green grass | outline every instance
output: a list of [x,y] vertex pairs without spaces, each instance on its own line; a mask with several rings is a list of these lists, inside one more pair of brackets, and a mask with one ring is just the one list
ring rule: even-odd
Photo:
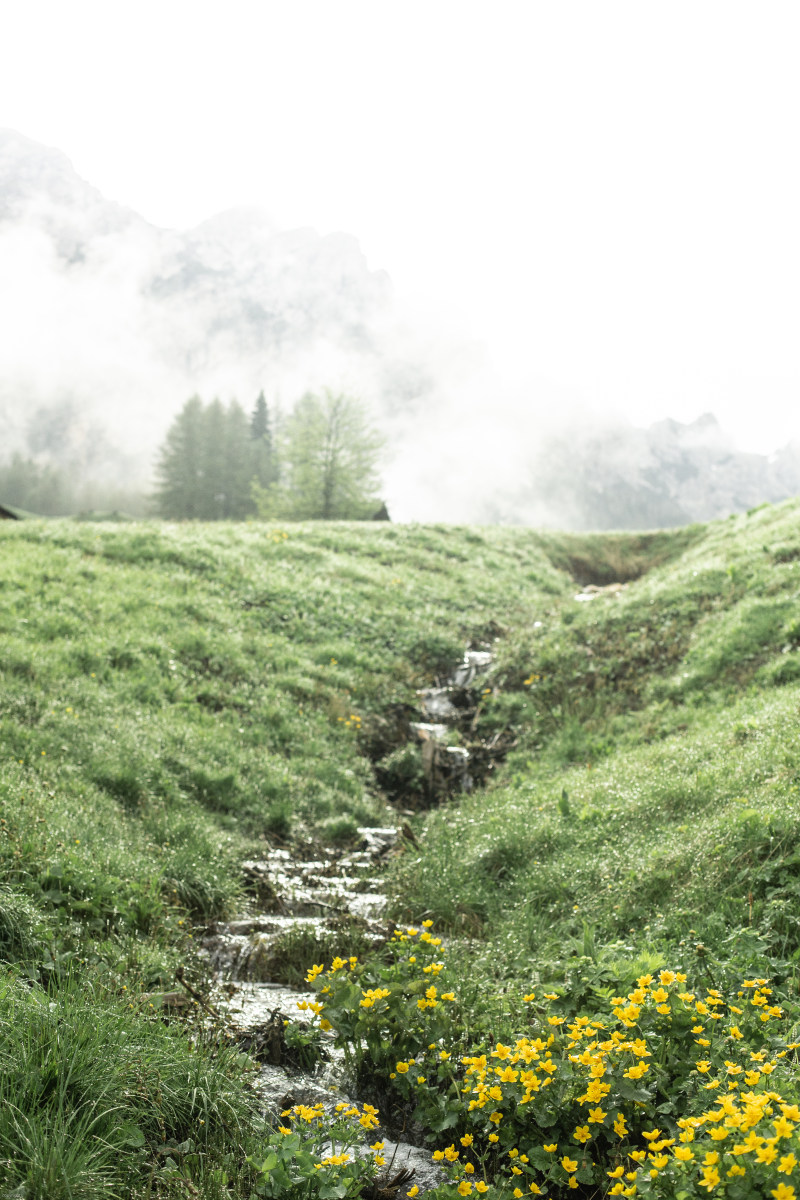
[[55,994],[28,987],[6,972],[0,974],[0,1178],[10,1194],[37,1200],[91,1200],[95,1197],[126,1197],[149,1185],[152,1194],[164,1194],[164,1185],[193,1177],[206,1185],[205,1196],[224,1195],[222,1158],[231,1173],[238,1167],[253,1118],[253,1107],[241,1085],[241,1071],[232,1050],[209,1051],[123,1002],[97,999],[73,981]]
[[396,909],[405,916],[427,914],[450,927],[487,938],[508,973],[545,970],[555,977],[589,944],[628,946],[627,953],[687,946],[702,940],[731,954],[745,942],[792,972],[800,954],[800,925],[794,914],[800,890],[800,709],[797,616],[800,598],[798,506],[793,502],[694,531],[681,557],[632,583],[619,595],[566,603],[538,628],[517,627],[501,644],[480,719],[486,729],[513,730],[517,745],[488,790],[429,816],[421,851],[400,861],[395,878]]
[[[0,603],[0,957],[60,1003],[65,990],[81,986],[88,1020],[105,1029],[106,1015],[128,995],[174,985],[179,967],[202,984],[202,965],[192,953],[192,926],[236,911],[245,904],[239,864],[271,842],[310,838],[341,845],[354,838],[358,824],[387,820],[368,749],[387,737],[388,713],[414,699],[414,689],[451,669],[469,642],[494,638],[496,620],[518,620],[564,593],[568,585],[532,537],[510,532],[344,525],[195,527],[142,524],[121,527],[63,522],[6,523],[3,528]],[[93,1150],[94,1119],[105,1103],[88,1054],[74,1069],[94,1107],[66,1099],[55,1116],[34,1092],[21,1091],[7,1155],[31,1197],[58,1195],[54,1179],[82,1178],[76,1197],[101,1189],[136,1194],[128,1174],[118,1172],[115,1141],[105,1156]],[[303,948],[286,945],[281,972],[289,979],[303,976]],[[145,1022],[140,1031],[144,1057],[164,1050],[158,1027]],[[20,1007],[21,1028],[41,1027],[42,1008]],[[138,1124],[133,1099],[124,1096],[119,1121]],[[190,1155],[180,1167],[196,1180],[207,1167]],[[205,1068],[221,1088],[218,1063],[204,1055]],[[212,1152],[220,1172],[227,1169],[219,1138]],[[137,1187],[147,1189],[150,1167],[141,1166]]]
[[[163,1159],[144,1097],[126,1083],[125,1040],[165,1079],[176,1063],[166,1142],[181,1147],[189,1120],[178,1101],[189,1068],[205,1071],[202,1093],[220,1118],[201,1149],[175,1150],[175,1169],[207,1195],[249,1195],[248,1177],[231,1176],[230,1161],[251,1138],[243,1063],[179,1027],[152,1021],[133,995],[173,985],[179,967],[202,985],[202,964],[192,950],[196,927],[246,904],[239,864],[270,844],[347,844],[360,824],[387,820],[381,780],[406,780],[409,797],[419,784],[418,751],[405,740],[416,689],[443,678],[468,646],[491,646],[496,658],[461,741],[509,748],[479,788],[412,819],[420,846],[407,842],[389,877],[394,914],[460,934],[451,948],[473,1030],[503,1019],[515,981],[570,981],[584,1000],[663,962],[758,964],[791,996],[800,955],[800,802],[800,504],[792,502],[708,526],[648,535],[541,535],[528,530],[342,524],[203,526],[26,522],[0,524],[0,961],[5,962],[3,1013],[13,1012],[35,1082],[62,1027],[49,1013],[67,1013],[77,1040],[71,1088],[24,1086],[2,1117],[0,1155],[27,1196],[182,1194],[175,1179],[152,1166]],[[280,948],[282,976],[298,979],[319,947],[290,939]],[[91,1063],[118,1055],[119,1110]],[[577,602],[580,586],[628,581],[624,591]],[[125,1148],[112,1128],[141,1129],[145,1142]],[[84,1180],[72,1194],[58,1180]]]

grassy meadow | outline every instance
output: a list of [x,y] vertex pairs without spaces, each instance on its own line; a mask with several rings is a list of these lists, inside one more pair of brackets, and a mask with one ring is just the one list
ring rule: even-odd
[[[258,1120],[249,1084],[252,1065],[201,1013],[164,1022],[148,997],[183,977],[201,994],[204,964],[192,949],[200,928],[248,905],[239,864],[271,845],[303,848],[353,844],[359,824],[387,824],[387,792],[415,833],[388,869],[392,915],[444,936],[455,1003],[442,1027],[417,1030],[448,1055],[476,1053],[550,1019],[524,996],[547,994],[555,1022],[594,1018],[643,977],[682,972],[691,987],[735,988],[746,975],[769,980],[790,1019],[795,1011],[800,950],[800,502],[786,502],[708,526],[651,534],[563,535],[519,529],[333,524],[98,525],[61,521],[0,523],[0,1197],[34,1200],[104,1196],[336,1196],[360,1194],[364,1180],[328,1178],[336,1163],[291,1179]],[[388,996],[363,1008],[359,990],[332,991],[331,1024],[352,1053],[367,1097],[379,1083],[437,1138],[483,1136],[447,1097],[444,1077],[426,1086],[440,1107],[407,1091],[389,1026],[359,1026],[416,985],[392,943],[362,977]],[[474,791],[421,802],[407,725],[417,689],[442,680],[468,647],[493,649],[494,660],[457,735],[485,768]],[[659,1173],[634,1182],[584,1167],[537,1168],[555,1195],[659,1194]],[[682,1075],[658,1092],[619,1097],[665,1127],[679,1120],[672,1090],[695,1100],[696,1087]],[[770,1196],[792,1185],[788,1169],[779,1179],[686,1183],[686,1195]],[[441,1195],[471,1195],[477,1167],[497,1197],[520,1189],[489,1155]],[[782,1060],[782,1096],[795,1100],[788,1050]],[[618,583],[625,587],[576,601],[582,586]],[[566,1112],[577,1085],[565,1076],[561,1094]],[[301,1162],[306,1142],[295,1132],[292,1153]],[[541,1110],[540,1129],[561,1129]],[[390,1019],[417,1028],[397,1007]]]

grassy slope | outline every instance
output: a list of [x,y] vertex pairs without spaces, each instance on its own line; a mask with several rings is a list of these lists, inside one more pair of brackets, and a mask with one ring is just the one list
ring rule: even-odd
[[[212,918],[241,906],[239,863],[268,839],[348,840],[361,822],[386,819],[355,713],[380,741],[393,709],[460,658],[467,641],[493,636],[493,620],[522,621],[567,588],[532,537],[510,532],[359,526],[119,527],[10,521],[0,528],[0,737],[0,958],[13,966],[7,982],[0,977],[0,1025],[21,1031],[32,1087],[16,1090],[18,1107],[0,1109],[0,1163],[35,1196],[134,1194],[132,1178],[166,1196],[172,1184],[162,1173],[161,1143],[184,1145],[188,1127],[205,1134],[182,1167],[209,1195],[230,1195],[224,1177],[248,1195],[240,1137],[225,1113],[247,1107],[234,1065],[211,1044],[188,1107],[178,1099],[177,1079],[198,1074],[175,1045],[173,1072],[163,1067],[170,1048],[137,997],[143,989],[173,986],[177,965],[191,964],[191,921]],[[98,1060],[106,1062],[124,1108],[113,1117],[111,1094],[95,1077]],[[54,1065],[52,1037],[58,1028],[60,1060],[71,1063],[65,1080]],[[29,991],[13,981],[19,974],[50,992]],[[98,1131],[111,1149],[100,1155],[92,1148]],[[121,1124],[135,1131],[128,1140],[109,1133]]]
[[[76,975],[84,997],[92,994],[110,1045],[121,1019],[142,1021],[141,1061],[158,1062],[164,1046],[123,997],[141,988],[167,984],[190,953],[189,922],[225,913],[241,902],[237,864],[265,837],[346,839],[360,821],[384,818],[366,748],[379,743],[397,710],[459,657],[466,643],[495,642],[497,658],[477,722],[480,734],[513,730],[517,745],[489,788],[429,815],[420,850],[401,857],[394,873],[395,910],[481,936],[471,961],[487,978],[560,974],[577,962],[625,974],[625,963],[700,937],[726,953],[768,953],[788,971],[797,947],[798,738],[800,506],[790,503],[709,527],[656,535],[538,536],[523,530],[372,526],[105,527],[52,522],[1,525],[0,778],[0,955],[69,1000]],[[581,583],[631,579],[654,562],[662,564],[617,597],[576,604],[570,570]],[[236,1139],[221,1125],[205,1152],[205,1196]],[[33,1095],[27,1112],[42,1139],[66,1117],[48,1092],[50,1109]],[[222,1063],[203,1094],[229,1096],[231,1066]],[[199,1114],[183,1111],[164,1135],[178,1140]],[[129,1117],[148,1138],[152,1113]],[[22,1020],[42,1029],[39,1002]],[[148,1163],[148,1142],[129,1151]],[[11,986],[5,1005],[24,1005]],[[111,1194],[108,1175],[97,1194]]]
[[401,908],[486,935],[508,973],[557,975],[586,950],[596,961],[602,944],[612,959],[694,944],[703,939],[726,954],[762,952],[773,959],[795,960],[800,952],[800,925],[795,912],[800,883],[800,714],[798,707],[800,672],[800,509],[792,502],[707,527],[678,560],[629,585],[618,597],[601,595],[587,603],[570,602],[540,628],[518,628],[503,642],[482,718],[486,728],[514,726],[519,744],[492,789],[431,817],[422,852],[399,866],[395,888]]

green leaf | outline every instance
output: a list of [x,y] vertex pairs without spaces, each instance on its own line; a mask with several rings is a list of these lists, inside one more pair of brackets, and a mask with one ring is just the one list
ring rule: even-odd
[[278,1154],[272,1151],[267,1156],[261,1163],[258,1169],[263,1173],[267,1173],[273,1170],[278,1165],[279,1159]]
[[120,1130],[121,1141],[123,1145],[134,1148],[140,1148],[144,1146],[146,1141],[145,1135],[139,1127],[133,1124],[128,1123],[123,1125]]
[[343,1200],[347,1193],[348,1187],[347,1183],[340,1183],[326,1185],[320,1188],[319,1193],[320,1200]]

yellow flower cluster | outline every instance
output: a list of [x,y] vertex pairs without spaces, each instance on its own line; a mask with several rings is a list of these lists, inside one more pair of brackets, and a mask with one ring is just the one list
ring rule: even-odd
[[362,991],[362,998],[359,1003],[361,1008],[368,1008],[373,1006],[379,1000],[387,998],[391,994],[390,989],[384,988],[378,988],[376,989],[368,989]]
[[[341,958],[337,956],[333,960],[330,970],[332,974],[348,968],[351,970],[356,966],[358,961],[356,956],[352,956],[347,960]],[[306,977],[307,982],[312,983],[320,975],[324,973],[325,969],[324,964],[314,964],[308,971]]]
[[[368,1104],[364,1104],[361,1109],[356,1105],[339,1102],[334,1109],[338,1117],[353,1118],[365,1129],[370,1130],[376,1128],[379,1123],[378,1109]],[[320,1123],[326,1120],[324,1105],[320,1102],[313,1106],[299,1104],[282,1112],[280,1117],[295,1121],[302,1121],[308,1124]],[[280,1132],[285,1135],[293,1131],[286,1127],[280,1127]]]
[[[634,1196],[666,1170],[667,1187],[685,1187],[691,1176],[705,1193],[711,1193],[727,1178],[751,1175],[750,1162],[759,1174],[751,1180],[756,1195],[772,1182],[778,1185],[768,1193],[777,1200],[795,1200],[794,1187],[775,1178],[774,1172],[789,1177],[800,1164],[800,1106],[785,1102],[776,1091],[760,1090],[795,1043],[769,1057],[765,1050],[750,1050],[736,1020],[754,1008],[763,1024],[784,1014],[771,1000],[767,979],[745,980],[734,1004],[710,987],[701,997],[685,990],[686,976],[666,969],[657,976],[643,975],[630,995],[611,999],[615,1024],[580,1016],[572,1020],[550,1017],[540,1037],[522,1036],[509,1045],[499,1042],[487,1053],[464,1056],[461,1089],[478,1138],[496,1146],[507,1121],[509,1127],[503,1142],[514,1137],[525,1109],[557,1082],[561,1105],[568,1094],[583,1112],[569,1136],[571,1144],[550,1143],[542,1148],[554,1158],[545,1181],[577,1190],[579,1168],[597,1169],[589,1151],[599,1128],[617,1136],[622,1162],[606,1173],[612,1182],[607,1195]],[[697,1085],[715,1095],[711,1106],[697,1115],[678,1119],[678,1137],[665,1136],[659,1128],[640,1132],[646,1148],[631,1148],[626,1117],[637,1111],[620,1081],[646,1081],[654,1055],[638,1024],[647,1016],[646,1029],[654,1030],[662,1045],[676,1018],[687,1031],[687,1019],[696,1043],[713,1054],[695,1061]],[[462,1169],[454,1146],[434,1156],[451,1163],[458,1179]],[[521,1175],[528,1158],[512,1147],[512,1176]],[[465,1177],[458,1189],[461,1195],[484,1190]],[[532,1195],[542,1191],[526,1168],[527,1183]],[[601,1155],[609,1153],[603,1138]],[[537,1125],[533,1115],[528,1133]],[[718,1053],[723,1045],[730,1058]]]
[[[418,994],[413,1002],[419,1010],[434,1009],[445,1003],[455,1002],[457,996],[451,991],[440,991],[430,980],[439,976],[445,965],[440,961],[418,961],[417,954],[413,953],[405,956],[405,964],[429,979],[423,995]],[[333,977],[342,972],[353,972],[359,964],[355,955],[347,959],[336,956],[327,972],[323,963],[312,965],[307,972],[306,981],[314,986],[320,994],[330,1000],[336,981]],[[390,940],[396,945],[415,942],[420,951],[424,949],[423,960],[430,959],[431,953],[441,946],[441,939],[435,938],[431,932],[433,921],[427,920],[422,923],[422,928],[409,927],[397,929]],[[392,989],[381,986],[361,988],[360,1008],[369,1010],[378,1007],[379,1012],[386,1012],[386,1006],[380,1007],[380,1002],[392,999]],[[320,1018],[320,1026],[325,1032],[332,1027],[327,1015],[322,1016],[326,1002],[299,1001],[296,1006],[303,1011],[310,1011]],[[401,1002],[409,988],[402,983],[394,988]],[[405,985],[411,984],[413,980],[406,978]]]

